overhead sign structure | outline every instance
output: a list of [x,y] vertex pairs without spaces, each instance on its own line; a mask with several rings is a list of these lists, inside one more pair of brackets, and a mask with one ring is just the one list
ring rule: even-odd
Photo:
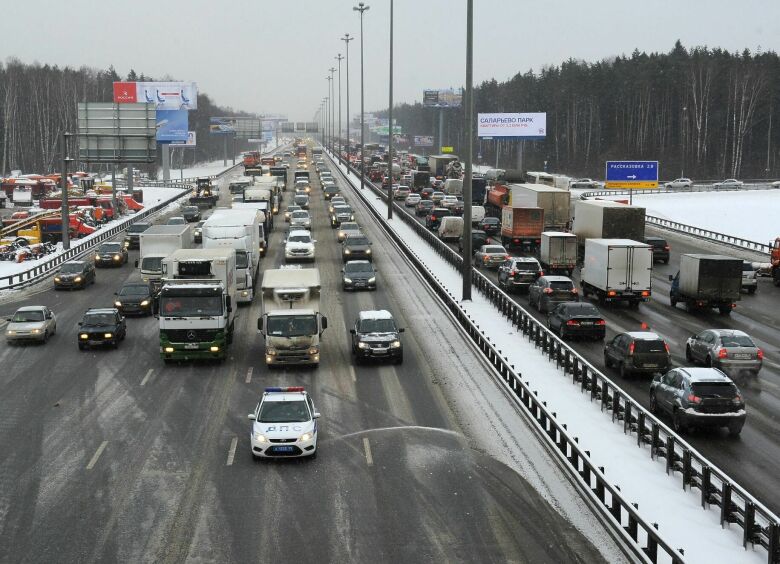
[[443,154],[453,153],[454,151],[454,147],[452,146],[444,146],[440,147],[440,152]]
[[[376,126],[370,130],[380,136],[389,136],[389,126],[385,125],[383,126]],[[402,126],[398,125],[394,125],[393,130],[394,136],[398,134],[403,133]]]
[[318,123],[316,122],[306,122],[305,127],[305,131],[308,133],[317,133],[319,129],[318,127]]
[[79,161],[93,163],[154,163],[156,159],[156,137],[157,113],[154,104],[126,103],[119,104],[111,103],[78,103],[78,123]]
[[641,188],[658,188],[658,161],[606,161],[605,188],[610,189]]
[[261,118],[243,117],[236,117],[211,117],[209,129],[210,133],[215,134],[221,134],[234,135],[240,139],[245,139],[262,137],[263,127]]
[[153,103],[156,109],[167,110],[181,110],[197,109],[197,84],[193,82],[113,82],[114,103],[120,104],[133,103]]
[[305,132],[306,128],[306,123],[304,122],[295,122],[295,131],[298,132]]
[[196,147],[197,143],[196,142],[196,137],[197,131],[187,131],[187,137],[186,141],[174,141],[170,143],[173,145],[182,147]]
[[490,137],[517,138],[534,140],[535,139],[544,139],[546,135],[546,113],[479,113],[477,133],[480,138]]
[[295,125],[294,122],[282,122],[280,125],[280,131],[284,133],[293,133],[295,129]]
[[174,142],[185,143],[188,138],[188,110],[162,110],[158,109],[156,112],[156,140],[159,142]]
[[441,108],[456,107],[462,106],[463,88],[455,89],[449,88],[451,89],[429,90],[424,90],[423,95],[423,105],[427,107],[437,107]]
[[434,136],[414,136],[414,145],[418,147],[433,147],[434,143]]

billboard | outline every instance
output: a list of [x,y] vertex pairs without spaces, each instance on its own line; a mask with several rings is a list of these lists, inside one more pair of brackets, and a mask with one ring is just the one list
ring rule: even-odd
[[152,163],[156,161],[156,112],[153,104],[121,103],[78,103],[78,126],[79,160],[91,163]]
[[434,136],[414,136],[414,145],[418,147],[433,147],[434,143]]
[[230,118],[225,118],[213,117],[210,118],[209,131],[210,134],[235,134],[235,121]]
[[429,90],[424,90],[423,95],[423,105],[427,107],[437,107],[441,108],[454,107],[460,107],[462,103],[463,92],[462,88],[456,89],[449,88],[451,89]]
[[189,147],[196,147],[197,143],[196,142],[196,131],[188,131],[188,133],[186,141],[175,141],[171,142],[171,145]]
[[546,113],[478,113],[478,137],[506,137],[532,139],[543,139],[546,135]]
[[159,142],[186,142],[188,138],[188,110],[164,110],[156,109],[156,140]]
[[190,109],[197,109],[197,84],[193,82],[113,82],[114,103],[120,104],[131,103],[147,103],[154,104],[157,109],[169,110]]
[[283,122],[280,124],[280,128],[281,132],[286,133],[290,133],[294,132],[294,122]]
[[210,133],[219,134],[234,134],[237,138],[242,139],[261,137],[263,129],[262,121],[258,118],[246,117],[210,117]]

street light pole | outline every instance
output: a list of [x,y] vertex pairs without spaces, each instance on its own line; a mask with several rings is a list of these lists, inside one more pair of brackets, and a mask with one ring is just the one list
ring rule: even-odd
[[330,83],[331,109],[331,152],[333,154],[336,143],[335,111],[335,73],[337,69],[334,67],[329,68],[330,76]]
[[463,222],[463,258],[462,301],[471,300],[472,248],[472,230],[471,226],[472,210],[472,174],[474,110],[473,99],[473,0],[467,0],[466,61],[466,70],[465,111],[466,126],[465,130],[466,142],[465,176],[463,186],[464,209]]
[[325,148],[327,149],[329,142],[329,127],[328,102],[329,98],[327,96],[323,98],[323,102],[325,114]]
[[[349,155],[350,131],[350,112],[349,101],[350,97],[349,82],[349,41],[355,40],[347,32],[344,37],[340,39],[345,42],[346,50],[346,127],[346,132],[347,152]],[[347,166],[347,172],[349,175],[349,169]]]
[[388,121],[389,125],[388,138],[388,154],[389,158],[388,167],[389,171],[388,178],[388,201],[387,214],[388,220],[393,220],[393,196],[392,192],[393,186],[393,109],[393,15],[394,1],[390,0],[390,35],[389,58],[389,100]]
[[360,22],[361,34],[360,38],[361,56],[361,152],[360,150],[361,158],[360,168],[361,176],[361,189],[364,189],[365,185],[364,160],[364,140],[365,133],[364,114],[364,65],[363,42],[363,16],[365,11],[370,7],[362,2],[360,2],[357,7],[353,7],[353,10],[360,12]]
[[338,118],[336,132],[337,138],[337,153],[339,162],[341,162],[342,145],[341,130],[342,125],[341,102],[341,61],[345,58],[339,53],[336,58],[338,62]]

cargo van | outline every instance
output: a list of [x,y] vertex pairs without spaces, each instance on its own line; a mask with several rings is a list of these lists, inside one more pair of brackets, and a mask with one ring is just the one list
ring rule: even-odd
[[458,216],[448,216],[441,218],[438,229],[438,236],[442,241],[457,240],[462,236],[464,223],[463,218]]

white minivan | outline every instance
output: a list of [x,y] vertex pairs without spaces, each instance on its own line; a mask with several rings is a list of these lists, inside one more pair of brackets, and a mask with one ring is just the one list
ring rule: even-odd
[[444,241],[451,240],[458,240],[463,232],[463,218],[458,216],[446,216],[441,219],[438,229],[438,235],[440,239]]

